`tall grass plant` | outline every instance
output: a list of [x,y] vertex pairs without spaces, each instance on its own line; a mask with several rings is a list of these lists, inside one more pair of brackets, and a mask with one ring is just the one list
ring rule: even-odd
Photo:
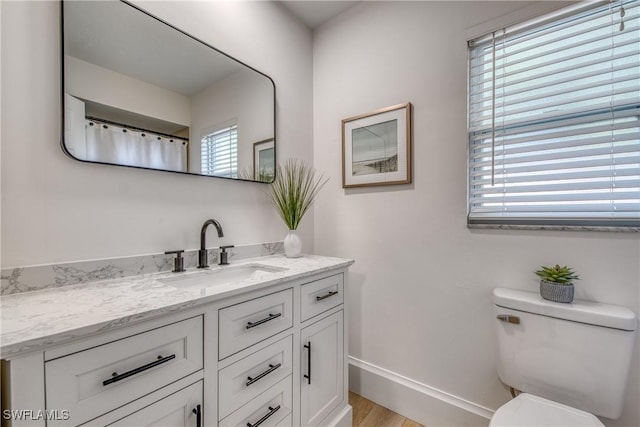
[[317,176],[315,169],[307,164],[303,161],[296,159],[288,159],[283,164],[278,165],[275,180],[271,183],[267,193],[280,216],[290,230],[296,230],[305,214],[313,203],[318,193],[329,180],[322,175]]

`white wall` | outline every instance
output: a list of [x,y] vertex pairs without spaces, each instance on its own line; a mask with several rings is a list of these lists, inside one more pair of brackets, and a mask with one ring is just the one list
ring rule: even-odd
[[[496,286],[537,291],[537,281],[532,271],[541,264],[560,263],[574,266],[583,278],[577,285],[577,297],[623,305],[640,312],[640,236],[630,233],[471,230],[466,227],[466,35],[467,29],[526,5],[521,2],[363,2],[318,29],[314,34],[314,166],[332,177],[330,182],[321,193],[315,207],[316,253],[355,258],[350,277],[350,355],[421,384],[488,409],[496,409],[510,397],[495,373],[490,290]],[[343,190],[341,186],[341,119],[408,101],[413,104],[414,183],[410,185]],[[607,426],[640,426],[638,381],[640,377],[637,350],[623,417]],[[422,421],[428,425],[447,424],[427,414]],[[388,403],[393,401],[392,391],[382,391]]]
[[76,97],[154,118],[188,126],[190,122],[190,100],[186,96],[169,90],[90,63],[65,54],[65,76],[66,82],[65,91]]
[[[221,242],[210,232],[209,247],[222,243],[241,244],[280,240],[285,236],[286,228],[266,200],[259,184],[83,163],[67,158],[60,148],[60,67],[58,2],[2,2],[1,68],[2,83],[1,170],[2,268],[160,252],[167,250],[198,248],[200,225],[209,217],[218,219],[224,227],[225,237]],[[271,76],[277,85],[277,120],[278,158],[299,157],[312,161],[312,44],[310,31],[292,18],[280,5],[268,2],[141,2],[142,7]],[[313,247],[313,214],[303,221],[301,231],[307,252]]]

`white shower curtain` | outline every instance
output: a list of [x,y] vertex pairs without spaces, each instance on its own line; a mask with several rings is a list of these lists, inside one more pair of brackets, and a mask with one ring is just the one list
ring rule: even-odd
[[165,170],[187,172],[187,144],[179,139],[175,139],[146,132],[136,131],[87,119],[85,123],[86,135],[86,159],[92,161]]

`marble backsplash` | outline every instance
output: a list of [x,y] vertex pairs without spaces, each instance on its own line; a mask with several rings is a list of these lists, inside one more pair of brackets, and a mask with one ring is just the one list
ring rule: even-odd
[[[172,271],[175,255],[167,255],[163,254],[156,254],[99,260],[83,261],[34,266],[0,269],[0,295],[5,295],[63,286],[109,279],[122,278],[137,275]],[[229,261],[265,256],[283,253],[283,242],[278,242],[237,246],[227,250]],[[184,251],[184,269],[195,268],[198,262],[198,250]],[[208,254],[209,263],[212,267],[218,263],[219,249],[209,249]]]

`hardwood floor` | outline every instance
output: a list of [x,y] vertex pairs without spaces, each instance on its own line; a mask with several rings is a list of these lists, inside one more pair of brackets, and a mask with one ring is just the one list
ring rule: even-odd
[[406,418],[363,397],[349,391],[349,402],[353,408],[353,427],[424,427],[424,426]]

